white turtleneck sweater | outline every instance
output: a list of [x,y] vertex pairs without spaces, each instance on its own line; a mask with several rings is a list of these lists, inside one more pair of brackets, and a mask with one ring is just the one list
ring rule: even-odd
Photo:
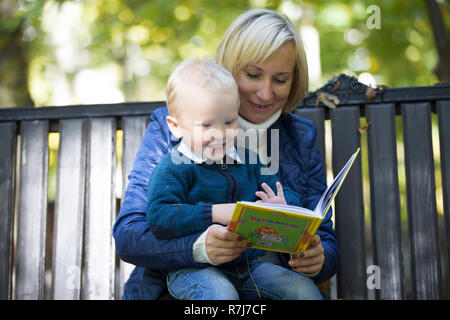
[[[267,153],[267,143],[266,134],[267,130],[280,116],[283,111],[279,110],[262,123],[255,124],[246,120],[240,116],[238,116],[238,127],[244,131],[251,130],[256,130],[258,141],[257,145],[248,144],[246,147],[257,153],[262,164],[267,164],[268,160]],[[208,228],[195,242],[193,246],[193,255],[195,263],[208,263],[214,265],[209,259],[206,250],[206,237],[208,230]],[[268,251],[260,260],[274,263],[275,264],[281,264],[276,253]]]
[[248,130],[255,130],[257,134],[257,141],[258,139],[257,145],[247,144],[245,147],[257,153],[262,164],[267,165],[268,161],[267,154],[267,129],[276,121],[277,121],[281,114],[281,110],[279,110],[270,117],[265,121],[259,124],[255,124],[250,122],[239,116],[238,119],[238,124],[239,128],[243,130],[244,132]]

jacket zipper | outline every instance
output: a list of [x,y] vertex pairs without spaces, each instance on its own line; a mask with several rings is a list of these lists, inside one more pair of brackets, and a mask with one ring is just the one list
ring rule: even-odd
[[219,172],[220,172],[227,178],[228,182],[231,186],[232,187],[228,190],[231,190],[228,197],[230,202],[236,202],[237,200],[237,182],[235,178],[232,174],[227,171],[228,166],[226,164],[222,163]]

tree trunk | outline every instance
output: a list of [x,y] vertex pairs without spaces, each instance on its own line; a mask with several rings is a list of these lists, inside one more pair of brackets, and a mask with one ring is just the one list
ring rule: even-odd
[[440,10],[439,4],[434,0],[425,0],[426,7],[432,28],[439,59],[435,71],[435,73],[440,81],[446,83],[450,83],[450,44]]

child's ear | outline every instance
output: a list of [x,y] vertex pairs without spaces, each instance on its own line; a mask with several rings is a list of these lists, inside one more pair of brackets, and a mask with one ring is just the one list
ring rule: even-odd
[[167,125],[174,136],[179,139],[182,137],[181,129],[178,123],[177,119],[169,115],[166,118]]

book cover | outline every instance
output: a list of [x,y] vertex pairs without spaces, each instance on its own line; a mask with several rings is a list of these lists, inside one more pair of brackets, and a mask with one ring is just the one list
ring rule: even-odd
[[310,215],[290,212],[280,206],[279,208],[269,206],[265,206],[261,203],[243,202],[237,202],[235,211],[228,227],[230,231],[236,232],[246,237],[251,243],[252,248],[268,250],[287,253],[297,253],[306,248],[321,222],[321,218]]
[[295,254],[306,249],[325,216],[355,160],[360,151],[359,147],[322,195],[315,209],[311,210],[306,208],[284,205],[256,202],[237,202],[235,210],[228,226],[228,230],[238,233],[248,239],[251,243],[252,248]]

